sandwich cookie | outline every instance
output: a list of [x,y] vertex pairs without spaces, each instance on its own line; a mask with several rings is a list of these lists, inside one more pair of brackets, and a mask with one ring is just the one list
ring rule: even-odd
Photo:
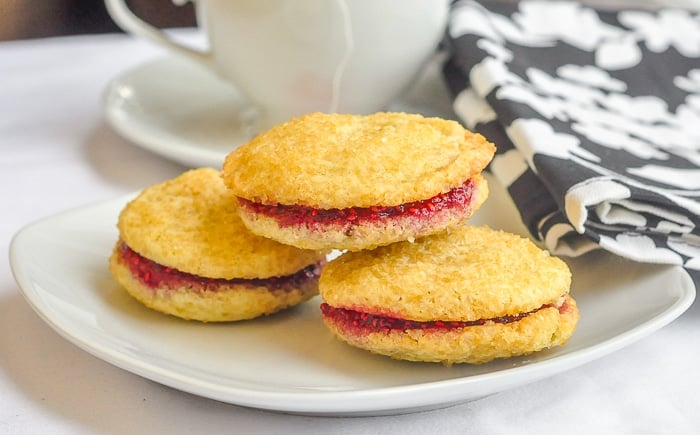
[[523,355],[564,344],[574,332],[579,316],[577,305],[569,293],[571,274],[565,262],[536,247],[530,240],[512,234],[483,227],[460,226],[442,233],[417,240],[413,243],[401,242],[373,250],[347,253],[326,264],[319,283],[319,290],[323,301],[321,308],[324,324],[338,337],[353,346],[397,359],[428,362],[481,364],[495,359]]
[[225,187],[218,170],[203,168],[189,171],[176,178],[145,189],[121,211],[118,221],[119,237],[110,259],[110,270],[114,277],[133,297],[152,309],[182,318],[210,322],[250,319],[296,305],[316,295],[320,269],[325,261],[325,253],[286,246],[250,233],[238,217],[236,197]]
[[356,251],[433,234],[464,222],[487,198],[489,188],[480,174],[494,155],[495,147],[482,136],[466,130],[454,121],[402,113],[378,113],[367,116],[312,113],[273,127],[229,154],[223,166],[223,181],[239,199],[241,217],[248,228],[255,233],[287,244],[307,249],[335,249]]

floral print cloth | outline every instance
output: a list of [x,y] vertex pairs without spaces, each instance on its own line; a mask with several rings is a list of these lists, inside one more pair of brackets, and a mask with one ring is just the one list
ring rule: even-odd
[[453,109],[466,127],[482,133],[497,145],[498,150],[489,169],[508,190],[531,234],[557,255],[576,256],[599,247],[636,261],[682,265],[691,269],[700,269],[700,14],[678,9],[601,11],[574,2],[527,0],[515,3],[482,0],[454,2],[447,38],[449,57],[443,72],[454,98]]

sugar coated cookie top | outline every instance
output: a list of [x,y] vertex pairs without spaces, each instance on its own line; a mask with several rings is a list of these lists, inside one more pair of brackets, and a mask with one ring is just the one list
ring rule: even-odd
[[158,263],[188,273],[211,278],[262,278],[291,274],[323,258],[323,253],[290,247],[250,233],[244,226],[237,213],[237,199],[224,185],[219,171],[207,168],[188,171],[176,178],[145,189],[121,211],[118,222],[120,237],[129,247],[141,255]]
[[319,284],[320,293],[325,302],[334,307],[346,308],[375,314],[420,321],[440,320],[467,321],[492,318],[532,311],[545,304],[554,302],[569,291],[571,276],[567,265],[559,259],[540,249],[528,239],[513,234],[484,227],[461,226],[437,235],[418,239],[414,243],[402,242],[368,251],[360,251],[345,254],[325,266]]
[[458,186],[475,174],[480,173],[493,157],[496,147],[480,135],[470,132],[454,121],[402,113],[378,113],[367,116],[312,113],[276,126],[227,155],[223,168],[223,176],[226,184],[236,195],[256,202],[273,204],[304,205],[323,209],[396,205],[429,198]]

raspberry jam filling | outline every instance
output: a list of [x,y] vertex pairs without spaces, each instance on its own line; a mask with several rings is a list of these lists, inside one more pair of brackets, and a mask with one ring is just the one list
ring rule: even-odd
[[[487,319],[480,319],[472,321],[431,321],[423,322],[371,314],[349,309],[332,307],[323,302],[320,307],[324,317],[328,318],[341,325],[345,329],[365,330],[366,332],[395,331],[415,330],[442,331],[472,326],[480,326],[489,322],[505,324],[519,321],[531,314],[543,309],[556,306],[552,304],[545,304],[538,308],[529,312],[503,316]],[[568,305],[565,300],[562,305],[558,307],[559,313],[565,313],[568,309]]]
[[175,269],[161,265],[140,255],[131,249],[126,243],[122,242],[119,247],[119,255],[129,268],[132,274],[145,286],[152,289],[159,288],[173,288],[188,287],[205,291],[215,291],[224,285],[248,285],[253,288],[263,286],[271,290],[289,290],[301,287],[307,280],[318,279],[323,262],[311,265],[293,274],[284,276],[265,278],[247,279],[241,278],[229,279],[207,278],[179,271]]
[[366,222],[375,222],[394,217],[409,216],[429,216],[441,210],[455,208],[464,208],[470,204],[475,184],[470,178],[462,185],[428,199],[403,204],[395,206],[374,206],[365,208],[355,207],[340,209],[317,209],[312,207],[297,205],[270,205],[258,203],[238,197],[241,207],[251,212],[275,218],[281,226],[291,226],[309,223],[327,224],[340,224]]

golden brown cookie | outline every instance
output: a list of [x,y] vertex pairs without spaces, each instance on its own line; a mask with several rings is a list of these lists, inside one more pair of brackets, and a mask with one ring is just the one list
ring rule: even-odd
[[223,166],[224,182],[241,201],[240,213],[244,222],[253,232],[299,248],[361,250],[435,233],[465,221],[487,198],[488,188],[480,173],[493,157],[496,148],[480,135],[469,132],[454,121],[402,113],[378,113],[367,116],[313,113],[276,126],[230,153]]
[[317,294],[317,281],[325,256],[323,252],[297,249],[250,233],[238,217],[236,198],[222,183],[220,171],[203,168],[186,172],[178,177],[145,189],[121,211],[118,222],[119,238],[110,260],[110,269],[115,278],[130,294],[150,308],[187,319],[206,321],[232,321],[252,318],[298,304]]
[[319,284],[324,322],[338,337],[354,346],[399,359],[446,363],[483,363],[494,359],[522,355],[564,344],[573,333],[579,316],[575,301],[569,295],[571,275],[565,263],[537,247],[528,239],[486,227],[459,226],[439,234],[419,239],[413,243],[401,242],[369,251],[347,253],[325,265]]

